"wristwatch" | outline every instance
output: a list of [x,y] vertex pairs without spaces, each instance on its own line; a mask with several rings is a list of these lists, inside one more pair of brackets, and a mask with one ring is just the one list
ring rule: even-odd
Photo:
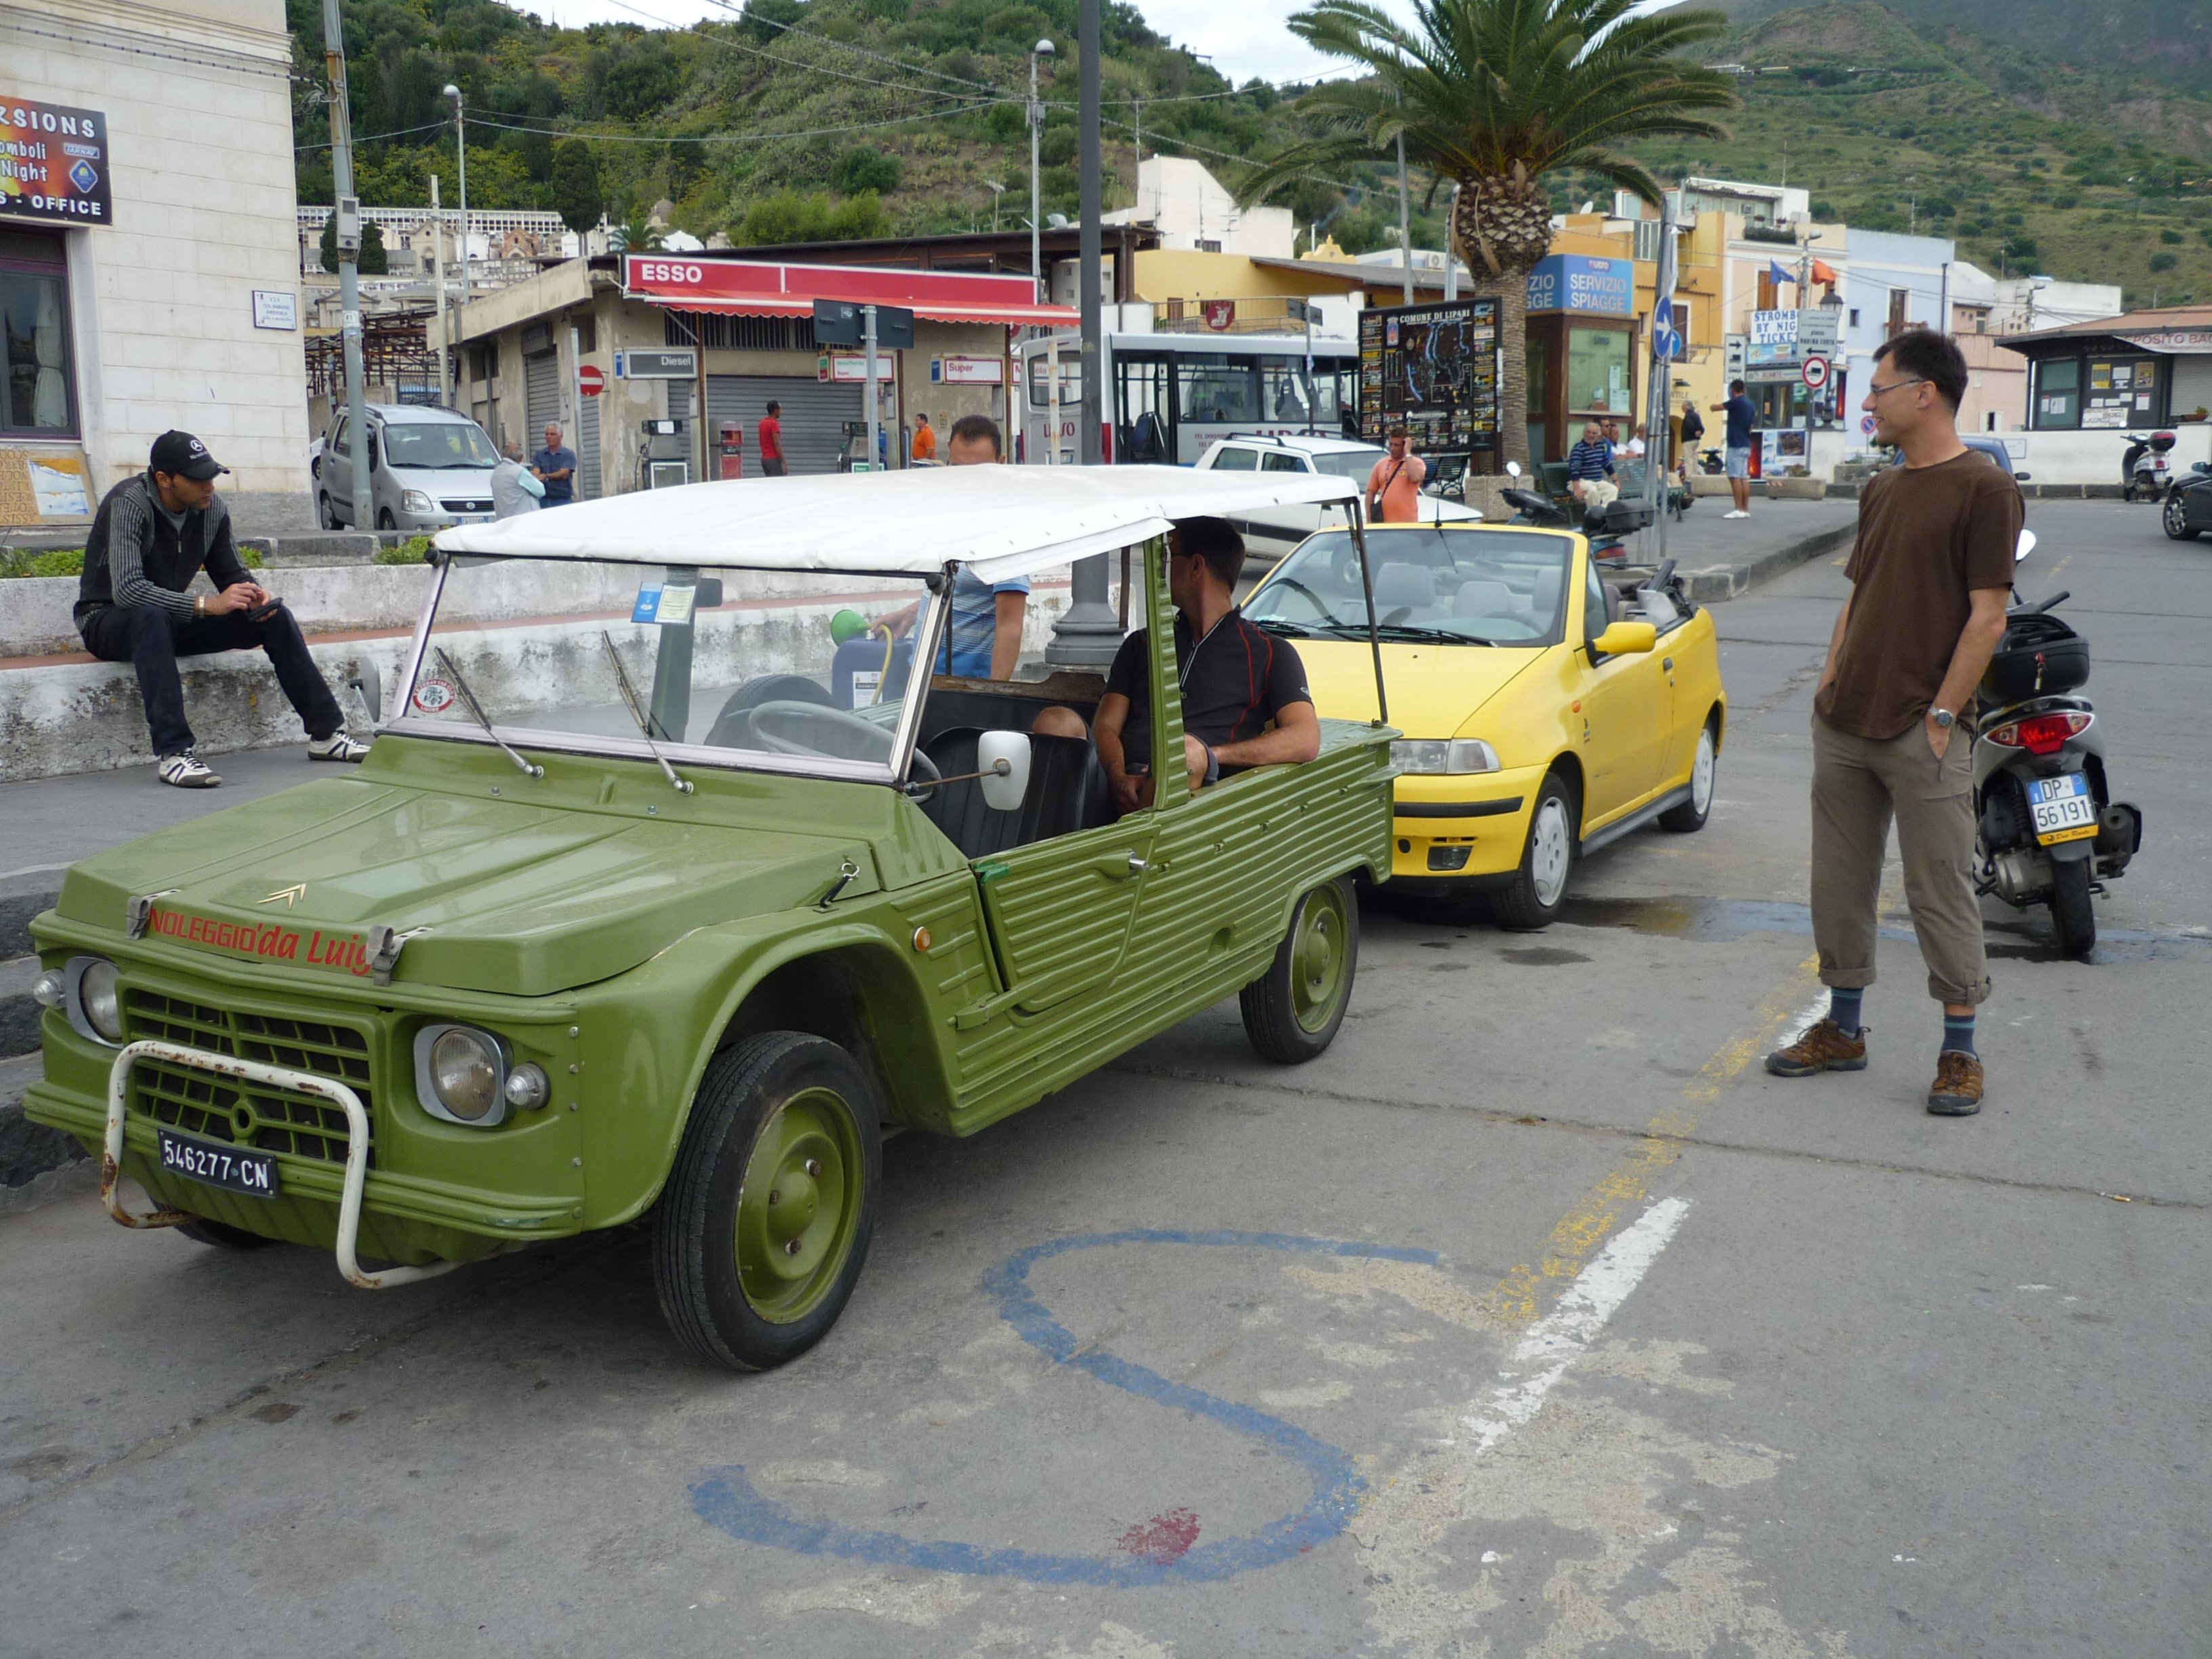
[[1955,725],[1956,716],[1952,711],[1937,707],[1931,707],[1929,714],[1939,729],[1949,730]]
[[1203,782],[1206,786],[1218,782],[1220,773],[1220,763],[1218,752],[1212,745],[1203,745],[1206,750],[1207,766]]

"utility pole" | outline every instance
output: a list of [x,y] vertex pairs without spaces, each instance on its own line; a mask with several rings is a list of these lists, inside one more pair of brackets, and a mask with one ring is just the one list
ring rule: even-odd
[[441,202],[441,179],[434,170],[428,178],[432,220],[431,251],[441,343],[438,365],[441,407],[450,409],[453,406],[451,368],[452,339],[448,322],[448,297],[445,283],[442,245],[444,228]]
[[464,103],[463,94],[456,85],[448,82],[441,92],[453,102],[456,129],[460,222],[460,239],[459,247],[460,284],[459,305],[465,308],[470,299],[467,203]]
[[1054,53],[1054,45],[1048,38],[1037,40],[1030,55],[1030,93],[1027,111],[1030,130],[1031,258],[1036,304],[1046,303],[1045,277],[1041,261],[1041,236],[1040,146],[1044,112],[1038,94],[1040,58]]
[[355,193],[346,72],[339,0],[322,0],[332,144],[337,247],[339,261],[343,357],[351,466],[351,522],[356,531],[374,529],[368,468],[368,434],[366,428],[363,392],[362,328],[358,286],[358,257],[362,239],[359,204]]
[[1458,291],[1457,270],[1458,261],[1453,244],[1456,228],[1456,210],[1460,197],[1461,186],[1455,183],[1451,196],[1444,249],[1443,298],[1446,304],[1455,302]]
[[[1080,210],[1079,275],[1081,325],[1079,462],[1093,466],[1103,462],[1102,427],[1104,419],[1101,308],[1103,180],[1101,151],[1101,0],[1079,0]],[[1117,614],[1108,602],[1109,578],[1108,556],[1101,554],[1073,562],[1070,608],[1056,623],[1047,660],[1056,665],[1107,667],[1119,647],[1121,631]]]
[[878,471],[879,414],[878,391],[878,321],[876,306],[870,304],[862,307],[866,361],[866,398],[867,471]]
[[1404,137],[1401,129],[1396,140],[1399,206],[1399,225],[1403,275],[1402,295],[1404,304],[1412,304],[1414,297],[1413,269],[1411,262],[1409,190]]
[[1662,342],[1674,340],[1673,296],[1678,280],[1674,207],[1677,198],[1672,191],[1662,193],[1660,245],[1655,269],[1650,354],[1645,399],[1647,438],[1644,496],[1658,531],[1658,559],[1665,559],[1668,517],[1664,509],[1670,452],[1671,356],[1662,350]]

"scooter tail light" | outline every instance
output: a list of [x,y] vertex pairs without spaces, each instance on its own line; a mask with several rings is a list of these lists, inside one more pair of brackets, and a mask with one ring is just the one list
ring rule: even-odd
[[2021,748],[2039,757],[2059,752],[2068,740],[2088,728],[2094,717],[2082,713],[2065,713],[2040,715],[2005,724],[1985,733],[1986,740],[2001,746]]

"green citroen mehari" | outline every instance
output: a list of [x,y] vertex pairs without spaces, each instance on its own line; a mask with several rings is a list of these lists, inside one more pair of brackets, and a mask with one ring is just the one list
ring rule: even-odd
[[[1316,761],[1257,769],[1119,817],[1087,741],[1030,733],[1043,707],[1095,708],[1103,679],[1065,671],[1043,682],[960,680],[936,672],[959,568],[994,582],[1120,550],[1133,624],[1149,628],[1152,731],[1172,753],[1182,726],[1163,538],[1175,519],[1349,495],[1344,480],[1150,468],[982,468],[713,483],[608,500],[443,533],[391,712],[359,771],[196,819],[75,865],[54,909],[36,921],[46,1073],[27,1112],[103,1154],[102,1198],[117,1220],[241,1249],[278,1241],[331,1249],[349,1282],[384,1289],[534,1242],[651,1218],[654,1285],[671,1328],[704,1358],[736,1369],[775,1366],[817,1341],[847,1303],[870,1243],[885,1126],[963,1137],[1035,1102],[1232,992],[1261,1054],[1289,1063],[1321,1053],[1342,1021],[1357,963],[1356,875],[1388,876],[1393,769],[1387,727],[1326,720]],[[120,1176],[143,1186],[155,1208],[134,1209]]]

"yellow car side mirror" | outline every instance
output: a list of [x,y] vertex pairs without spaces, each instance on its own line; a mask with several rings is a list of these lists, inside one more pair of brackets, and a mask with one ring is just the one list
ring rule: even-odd
[[1605,656],[1649,653],[1656,647],[1656,627],[1650,622],[1620,621],[1608,624],[1591,644],[1592,652]]

